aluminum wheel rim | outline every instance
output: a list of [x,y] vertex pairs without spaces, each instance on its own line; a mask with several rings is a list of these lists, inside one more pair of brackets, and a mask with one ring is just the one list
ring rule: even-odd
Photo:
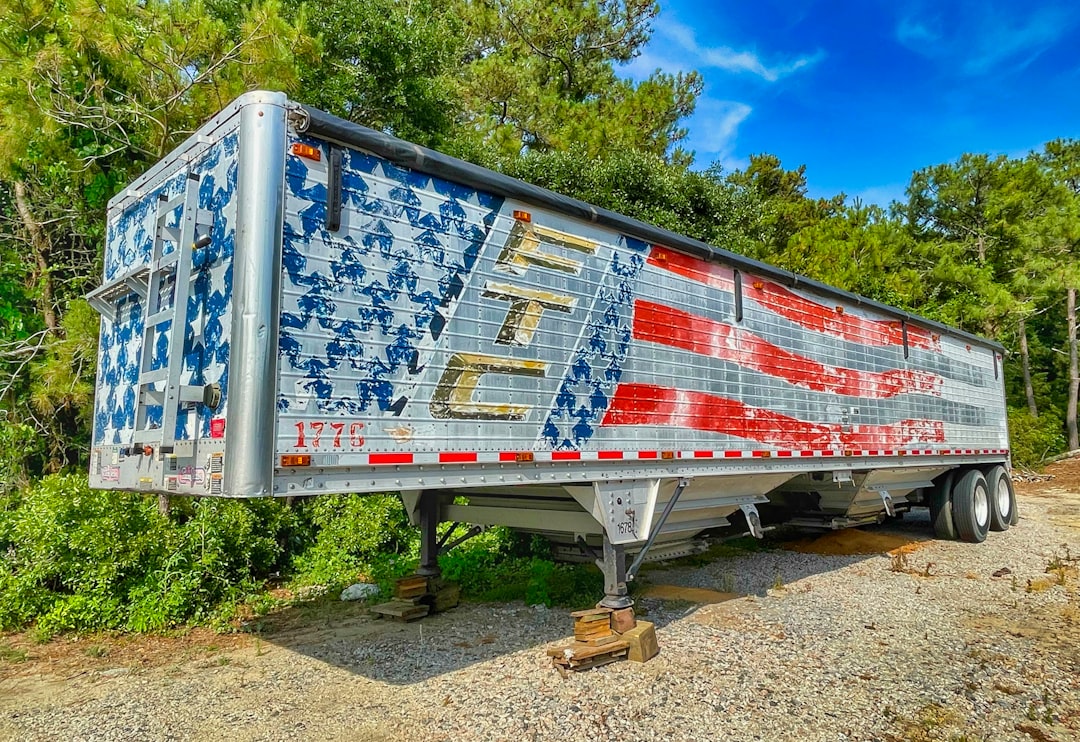
[[997,503],[998,511],[1002,518],[1007,520],[1011,514],[1010,509],[1011,501],[1008,483],[1005,477],[1000,477],[997,483]]
[[985,487],[981,484],[974,489],[974,506],[976,521],[980,527],[988,523],[989,511],[989,498]]

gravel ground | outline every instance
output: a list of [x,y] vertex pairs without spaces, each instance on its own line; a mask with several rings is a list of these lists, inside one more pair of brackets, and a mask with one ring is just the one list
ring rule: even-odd
[[593,739],[646,740],[1080,740],[1080,590],[1074,557],[1080,554],[1080,462],[1067,462],[1058,480],[1022,488],[1021,524],[978,545],[931,541],[925,513],[871,533],[903,546],[902,554],[834,555],[777,550],[647,573],[650,583],[740,592],[746,596],[708,605],[641,598],[637,607],[657,624],[661,655],[646,664],[623,662],[561,678],[543,650],[569,638],[570,620],[564,611],[511,604],[470,604],[412,625],[373,620],[354,609],[297,620],[289,630],[263,637],[205,638],[179,645],[146,637],[112,651],[81,649],[59,657],[33,652],[25,662],[0,661],[0,738],[23,740],[204,740],[385,739],[470,740]]

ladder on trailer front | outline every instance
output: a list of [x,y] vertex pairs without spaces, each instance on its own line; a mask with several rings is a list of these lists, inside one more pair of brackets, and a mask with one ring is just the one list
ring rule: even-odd
[[[181,405],[199,403],[216,408],[219,387],[215,385],[201,386],[181,384],[188,302],[190,294],[195,252],[210,244],[210,229],[213,223],[212,213],[198,208],[199,176],[188,172],[182,193],[170,198],[162,193],[150,218],[151,249],[148,263],[132,270],[94,291],[87,299],[100,311],[111,310],[121,295],[136,293],[143,301],[143,320],[141,354],[135,397],[133,444],[134,449],[155,449],[168,454],[175,447],[177,418]],[[157,344],[163,337],[168,344],[160,366],[155,368]],[[172,213],[182,206],[179,223],[172,227],[167,224]],[[155,407],[161,407],[160,421],[153,420],[149,412]],[[174,246],[171,251],[165,251],[168,242]]]

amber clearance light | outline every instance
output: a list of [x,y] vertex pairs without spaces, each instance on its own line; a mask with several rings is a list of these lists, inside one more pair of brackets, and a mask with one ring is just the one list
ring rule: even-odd
[[311,456],[306,454],[304,455],[282,455],[280,460],[282,468],[301,467],[311,466]]
[[291,149],[293,154],[302,157],[316,161],[316,162],[321,161],[321,151],[318,147],[298,142],[293,144]]

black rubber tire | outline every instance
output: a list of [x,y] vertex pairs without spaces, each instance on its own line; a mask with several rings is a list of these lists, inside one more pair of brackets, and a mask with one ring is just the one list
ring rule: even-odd
[[[985,473],[987,482],[991,508],[990,517],[990,530],[997,531],[1005,531],[1016,521],[1016,500],[1010,477],[1007,470],[1002,465],[996,465],[989,468]],[[1004,510],[1002,501],[1004,500]]]
[[985,476],[978,469],[971,469],[961,475],[952,490],[952,513],[957,532],[961,540],[972,543],[979,543],[985,540],[989,531],[991,510],[989,490]]
[[952,516],[951,495],[955,472],[950,471],[939,476],[933,488],[929,491],[927,498],[932,526],[936,538],[943,540],[957,540],[958,536]]

